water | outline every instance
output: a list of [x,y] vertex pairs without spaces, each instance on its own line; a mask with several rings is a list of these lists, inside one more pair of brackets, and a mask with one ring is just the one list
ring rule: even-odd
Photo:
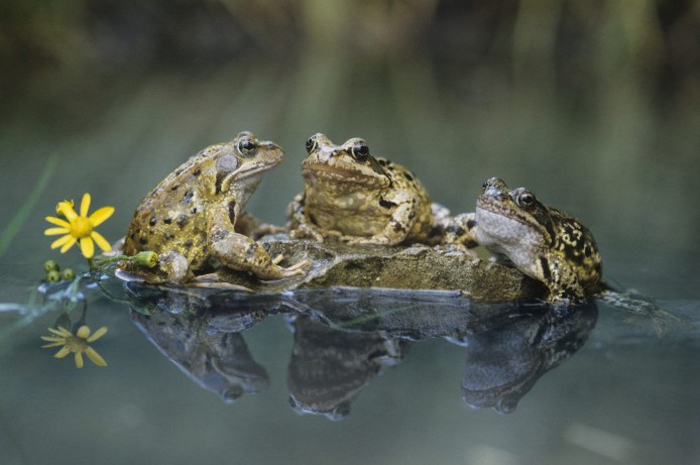
[[[513,186],[527,185],[545,202],[576,215],[594,232],[604,258],[606,279],[655,298],[667,309],[697,324],[700,214],[692,199],[699,187],[700,117],[690,101],[659,109],[652,91],[634,79],[603,79],[582,106],[573,105],[566,93],[553,92],[549,82],[515,75],[512,83],[433,67],[427,61],[317,60],[311,52],[292,64],[251,59],[250,66],[192,70],[170,69],[105,76],[37,76],[5,101],[0,118],[1,216],[7,223],[30,193],[49,156],[58,156],[58,170],[0,262],[0,302],[26,303],[43,276],[42,263],[50,257],[81,271],[86,268],[75,249],[63,257],[49,250],[43,217],[53,213],[56,201],[92,193],[94,208],[113,204],[117,213],[98,229],[112,241],[124,234],[137,201],[175,166],[200,148],[248,129],[287,148],[287,162],[267,176],[248,208],[268,222],[283,224],[286,205],[303,186],[298,168],[308,135],[321,131],[338,143],[356,135],[366,138],[372,151],[410,166],[434,198],[456,212],[471,210],[483,180],[496,174]],[[141,315],[88,289],[87,322],[93,330],[107,325],[110,332],[92,345],[107,361],[109,367],[76,369],[71,359],[55,360],[39,339],[59,315],[48,314],[2,339],[0,391],[0,463],[210,463],[459,463],[472,464],[699,463],[700,403],[698,391],[698,329],[674,327],[659,335],[648,320],[600,304],[579,317],[563,348],[554,343],[545,367],[509,415],[466,406],[462,384],[484,383],[483,378],[464,376],[468,362],[476,374],[510,364],[518,374],[534,360],[531,329],[541,327],[542,309],[523,307],[535,315],[475,328],[434,311],[442,329],[432,332],[429,318],[398,334],[370,319],[361,328],[313,323],[288,308],[242,316],[224,324],[249,326],[234,339],[244,342],[255,363],[244,360],[233,371],[255,368],[245,384],[260,394],[244,394],[232,405],[188,377],[150,342]],[[360,387],[348,410],[342,407],[333,422],[324,415],[298,415],[289,404],[290,391],[302,388],[286,379],[317,358],[324,364],[343,363]],[[325,367],[312,377],[310,386],[322,390]],[[0,312],[0,327],[7,328],[18,317]],[[291,354],[306,339],[308,358]],[[428,304],[415,304],[408,310],[430,315]],[[398,304],[389,297],[376,311],[389,311]],[[328,300],[312,305],[329,311],[340,308]],[[179,316],[162,313],[159,318],[172,323]],[[489,362],[490,353],[502,354],[501,363]],[[549,348],[546,338],[534,347]]]

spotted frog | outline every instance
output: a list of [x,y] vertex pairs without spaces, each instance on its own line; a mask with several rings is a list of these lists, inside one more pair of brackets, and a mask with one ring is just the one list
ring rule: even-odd
[[[590,231],[577,220],[565,213],[546,206],[538,200],[532,192],[523,187],[510,191],[504,181],[498,178],[490,178],[484,184],[482,193],[477,202],[475,215],[464,217],[466,230],[477,242],[499,257],[505,258],[525,274],[543,282],[549,290],[548,302],[556,304],[581,304],[587,295],[596,293],[599,289],[602,272],[602,261],[593,236]],[[465,223],[472,220],[468,227]]]
[[308,155],[302,164],[302,174],[306,182],[304,191],[296,196],[289,208],[290,220],[287,227],[294,238],[310,237],[318,241],[333,239],[356,245],[370,244],[391,246],[411,242],[425,242],[429,240],[433,231],[433,215],[431,203],[424,188],[411,172],[399,165],[385,159],[372,156],[366,142],[359,138],[353,138],[340,145],[335,145],[324,135],[319,133],[307,139],[306,148]]
[[304,274],[307,262],[301,262],[287,268],[281,267],[254,238],[268,226],[244,212],[245,204],[261,180],[263,174],[283,161],[283,150],[272,142],[260,141],[251,132],[241,132],[232,141],[210,146],[196,154],[170,174],[140,202],[131,223],[123,248],[125,255],[132,255],[148,249],[159,255],[158,267],[144,278],[149,282],[185,282],[193,279],[195,275],[222,265],[231,269],[249,272],[262,279],[278,279]]

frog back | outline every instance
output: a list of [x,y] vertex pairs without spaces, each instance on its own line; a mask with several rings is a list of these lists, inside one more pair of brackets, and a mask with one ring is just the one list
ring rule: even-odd
[[200,152],[175,170],[142,199],[135,211],[124,245],[124,254],[132,255],[140,251],[149,250],[161,254],[167,252],[175,251],[186,257],[189,263],[196,266],[198,261],[203,261],[206,254],[206,225],[205,206],[211,202],[205,180],[210,175],[207,161]]
[[555,209],[550,209],[552,217],[557,233],[552,244],[552,251],[566,260],[576,272],[579,282],[588,294],[596,292],[602,276],[602,260],[595,240],[591,232],[577,220],[567,214]]
[[413,222],[407,238],[407,242],[426,242],[430,237],[433,227],[433,219],[432,204],[427,191],[418,178],[409,170],[403,166],[382,158],[377,158],[378,162],[390,177],[391,181],[391,191],[397,199],[402,199],[405,195],[413,203],[415,218]]

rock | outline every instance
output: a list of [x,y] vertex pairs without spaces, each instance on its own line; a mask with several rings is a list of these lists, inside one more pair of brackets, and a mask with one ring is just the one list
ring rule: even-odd
[[196,282],[197,287],[244,289],[259,291],[277,292],[294,289],[315,289],[341,286],[363,288],[384,288],[418,290],[460,291],[465,296],[484,302],[496,302],[540,297],[545,294],[542,285],[513,268],[475,257],[468,251],[435,248],[419,245],[406,247],[352,246],[331,242],[320,243],[309,240],[294,240],[283,234],[265,236],[261,242],[273,258],[281,254],[284,258],[280,265],[288,266],[303,260],[309,260],[312,264],[307,276],[271,281],[262,281],[246,273],[227,270],[199,277]]

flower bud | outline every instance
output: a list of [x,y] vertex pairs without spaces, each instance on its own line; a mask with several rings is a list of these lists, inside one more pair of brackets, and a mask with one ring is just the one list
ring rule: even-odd
[[48,273],[51,271],[60,271],[60,267],[57,262],[53,260],[49,260],[45,262],[43,266],[46,273]]
[[50,283],[56,283],[56,282],[60,281],[61,277],[60,273],[56,270],[52,270],[47,273],[47,281]]
[[73,281],[76,277],[75,273],[72,269],[68,268],[64,270],[63,270],[61,274],[63,280],[68,281]]
[[143,251],[138,253],[132,257],[134,263],[140,266],[150,268],[157,266],[158,262],[158,256],[155,252],[149,251]]

